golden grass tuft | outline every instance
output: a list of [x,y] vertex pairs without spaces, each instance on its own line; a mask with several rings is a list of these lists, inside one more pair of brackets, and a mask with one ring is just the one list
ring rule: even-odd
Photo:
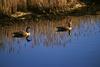
[[58,9],[62,9],[60,10],[65,9],[66,9],[66,6],[67,8],[70,4],[74,3],[78,3],[80,1],[76,0],[0,0],[0,13],[1,11],[4,15],[5,14],[9,15],[18,11],[28,11],[29,8],[33,7],[46,8],[50,8],[55,9],[53,8]]

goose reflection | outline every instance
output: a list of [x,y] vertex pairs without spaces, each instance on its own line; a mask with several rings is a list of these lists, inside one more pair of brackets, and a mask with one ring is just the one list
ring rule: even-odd
[[30,27],[28,27],[27,26],[26,31],[22,31],[14,32],[13,35],[14,38],[24,38],[22,37],[26,38],[27,41],[32,41],[29,39],[30,33]]

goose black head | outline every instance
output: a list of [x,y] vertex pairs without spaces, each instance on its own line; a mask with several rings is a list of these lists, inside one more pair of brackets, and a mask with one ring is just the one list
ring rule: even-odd
[[26,30],[27,33],[31,32],[30,31],[30,27],[27,27]]

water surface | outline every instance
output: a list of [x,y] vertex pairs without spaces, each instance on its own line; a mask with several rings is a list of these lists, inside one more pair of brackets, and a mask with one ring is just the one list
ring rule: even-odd
[[[100,16],[98,15],[96,16],[86,16],[72,17],[72,28],[73,28],[70,32],[66,31],[62,32],[57,32],[57,31],[56,27],[61,26],[67,27],[65,26],[67,26],[66,22],[67,18],[65,18],[58,20],[46,20],[30,21],[26,21],[13,24],[14,25],[0,27],[0,67],[100,67],[100,29]],[[25,31],[25,30],[27,26],[30,26],[31,28],[31,34],[29,38],[32,41],[27,41],[26,38],[14,38],[12,37],[12,33],[18,31]]]

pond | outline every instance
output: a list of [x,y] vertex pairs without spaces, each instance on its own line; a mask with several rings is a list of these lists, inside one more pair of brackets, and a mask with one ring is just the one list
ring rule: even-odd
[[[67,18],[65,18],[58,20],[47,20],[29,21],[24,21],[13,24],[14,25],[4,26],[0,27],[0,67],[100,67],[100,16],[98,15],[90,16],[86,15],[88,16],[79,16],[75,17],[73,16],[71,17],[72,23],[72,29],[69,33],[69,31],[65,31],[57,32],[57,27],[62,26],[66,27],[67,26],[66,22]],[[30,35],[29,37],[30,41],[28,41],[25,37],[21,38],[14,38],[12,33],[16,32],[17,31],[25,31],[28,26],[30,27]]]

